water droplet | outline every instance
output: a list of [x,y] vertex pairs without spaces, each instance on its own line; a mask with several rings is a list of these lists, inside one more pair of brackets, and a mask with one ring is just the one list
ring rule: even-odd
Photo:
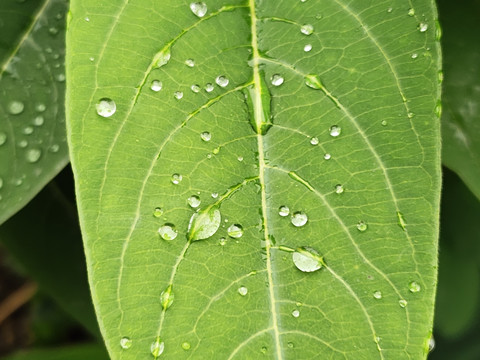
[[161,90],[163,85],[161,81],[157,80],[153,80],[151,83],[150,89],[153,91],[157,92]]
[[248,292],[248,289],[244,286],[240,286],[242,287],[238,288],[238,293],[242,296],[246,296]]
[[183,342],[181,346],[182,348],[183,349],[187,351],[188,350],[191,348],[191,344],[188,342]]
[[205,91],[209,93],[213,91],[214,89],[214,88],[213,84],[209,83],[208,82],[205,86]]
[[57,153],[59,149],[60,148],[58,144],[53,144],[49,147],[49,151],[52,153]]
[[303,272],[313,272],[319,270],[322,266],[322,259],[319,254],[316,250],[310,247],[300,247],[293,252],[292,257],[294,263],[297,268]]
[[439,83],[442,83],[444,79],[444,76],[443,71],[439,70],[437,75]]
[[309,87],[315,90],[319,90],[323,88],[323,86],[322,84],[319,76],[315,74],[309,74],[305,76],[305,84]]
[[24,108],[24,104],[22,102],[18,101],[13,101],[9,103],[8,108],[9,113],[13,115],[17,115],[23,112]]
[[382,126],[385,126],[389,123],[385,120],[382,120],[381,123]]
[[262,354],[266,354],[267,350],[267,347],[263,346],[260,351],[261,351]]
[[423,33],[424,31],[425,33],[428,29],[428,25],[427,23],[423,23],[423,22],[418,25],[418,30]]
[[4,184],[3,178],[0,178],[0,189],[4,188],[3,187],[3,183]]
[[407,115],[407,117],[411,119],[412,118],[416,115],[412,112],[409,112]]
[[187,59],[186,61],[185,59],[185,64],[189,67],[194,67],[195,65],[195,61],[192,59]]
[[296,309],[292,311],[292,316],[296,318],[298,318],[300,315],[300,313],[298,309]]
[[84,19],[86,22],[90,22],[90,18],[89,17],[85,17]]
[[421,287],[417,282],[413,281],[409,283],[408,288],[409,286],[409,291],[413,293],[416,293],[421,291]]
[[376,299],[382,299],[382,292],[380,291],[376,291],[373,293],[373,297]]
[[94,57],[89,57],[89,61],[93,62],[95,59]]
[[35,106],[36,111],[40,112],[44,112],[46,110],[46,106],[44,104],[40,103]]
[[215,234],[220,226],[221,222],[221,214],[217,207],[210,207],[204,210],[193,214],[190,220],[188,228],[188,235],[189,239],[194,240],[201,240],[209,238]]
[[200,86],[196,84],[192,84],[190,88],[192,92],[196,93],[200,92]]
[[126,350],[130,348],[132,345],[132,341],[131,339],[127,337],[124,337],[120,339],[120,344],[121,348]]
[[0,132],[0,146],[4,145],[6,143],[7,139],[7,134],[3,132]]
[[332,125],[329,130],[330,136],[335,137],[339,136],[341,133],[341,127],[340,127],[336,125]]
[[203,141],[207,142],[211,140],[211,135],[210,133],[205,131],[206,132],[202,132],[200,136]]
[[38,126],[42,126],[44,123],[44,117],[39,115],[40,116],[36,116],[33,120],[33,125]]
[[190,3],[190,8],[193,13],[194,14],[198,17],[200,18],[204,17],[207,12],[207,5],[203,2],[193,2],[195,3]]
[[163,214],[163,209],[159,207],[157,207],[155,208],[153,213],[154,217],[158,218],[162,216]]
[[310,144],[315,146],[319,144],[319,139],[316,137],[312,137],[310,140]]
[[435,22],[435,37],[437,41],[440,41],[442,36],[442,30],[440,22],[437,19]]
[[159,52],[155,55],[153,63],[154,63],[157,68],[159,68],[165,65],[170,61],[171,57],[171,52],[170,45],[168,45],[168,46],[164,48]]
[[166,223],[158,229],[158,232],[162,239],[170,241],[175,239],[176,238],[178,234],[176,230],[174,225],[169,223]]
[[114,101],[108,98],[102,98],[96,105],[96,110],[97,114],[105,118],[112,116],[116,111],[116,105]]
[[221,87],[226,87],[229,83],[229,79],[222,75],[219,75],[215,80],[216,83]]
[[312,45],[310,44],[306,44],[304,47],[304,52],[310,52],[312,49]]
[[171,284],[163,291],[162,292],[160,296],[160,301],[163,309],[166,310],[171,306],[174,300],[174,295],[172,290],[172,286]]
[[18,142],[18,145],[20,148],[24,148],[28,146],[28,141],[26,140],[22,140]]
[[194,194],[187,199],[187,201],[190,207],[194,208],[198,208],[200,206],[201,202],[200,198]]
[[211,197],[215,199],[218,197],[218,193],[215,192],[211,194]]
[[225,237],[223,237],[219,239],[219,244],[222,246],[226,245],[227,241]]
[[403,299],[399,300],[399,303],[400,307],[405,308],[407,305],[407,301]]
[[237,160],[241,162],[245,159],[241,156],[238,156],[237,159]]
[[285,217],[289,215],[290,214],[290,210],[288,206],[283,205],[279,207],[279,212],[278,212],[280,216]]
[[438,118],[441,118],[442,112],[442,105],[441,100],[438,100],[436,105],[435,108],[435,113]]
[[61,73],[63,74],[59,74],[56,76],[56,80],[59,82],[64,82],[66,78],[65,75],[66,74]]
[[213,149],[212,152],[215,156],[216,155],[219,153],[220,149],[220,147],[217,147]]
[[302,25],[300,29],[301,33],[305,35],[310,35],[312,34],[314,30],[313,26],[309,24],[304,24],[306,25]]
[[283,84],[284,82],[284,77],[279,74],[274,74],[271,79],[271,81],[272,85],[277,86],[279,86]]
[[342,194],[344,192],[344,188],[343,185],[339,184],[338,183],[335,187],[335,192],[338,194]]
[[243,228],[241,225],[237,224],[232,224],[227,230],[228,237],[229,236],[233,238],[238,238],[242,237],[243,233]]
[[178,100],[179,100],[183,98],[183,92],[179,91],[177,91],[174,93],[174,97]]
[[308,219],[308,216],[303,212],[298,211],[293,214],[291,218],[291,222],[294,226],[298,227],[302,227],[303,226],[307,223]]
[[432,334],[428,340],[428,350],[429,354],[431,352],[435,349],[435,340]]
[[413,53],[411,56],[412,59],[414,59],[418,58],[418,53]]
[[368,226],[364,221],[359,221],[356,226],[359,231],[362,232],[366,231]]
[[392,6],[391,8],[390,6],[387,10],[387,13],[391,13],[393,10]]
[[288,342],[287,345],[289,348],[294,348],[294,346],[293,342]]
[[331,154],[327,153],[325,154],[324,155],[324,159],[326,160],[330,160],[331,158]]
[[181,182],[183,178],[181,174],[175,173],[171,176],[171,180],[172,184],[177,185]]
[[23,128],[22,132],[24,133],[22,134],[28,135],[32,134],[34,130],[33,127],[29,126],[28,126],[24,128]]
[[408,13],[408,15],[413,17],[415,14],[415,10],[412,8],[411,7],[408,11],[407,15]]
[[160,337],[157,337],[153,343],[151,345],[150,349],[151,353],[155,358],[159,356],[163,353],[165,345],[163,341],[162,341]]
[[27,162],[32,163],[36,163],[40,158],[42,154],[42,152],[40,149],[34,148],[33,149],[29,149],[26,153],[26,158]]

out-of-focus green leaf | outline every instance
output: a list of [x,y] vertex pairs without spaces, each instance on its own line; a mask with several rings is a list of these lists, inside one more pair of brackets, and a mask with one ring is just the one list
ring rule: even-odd
[[98,327],[92,305],[88,286],[84,255],[78,223],[74,206],[66,201],[62,194],[53,185],[49,185],[38,194],[29,204],[0,227],[0,239],[5,245],[9,251],[24,267],[30,276],[38,282],[42,289],[58,301],[62,308],[69,313],[89,330],[92,334],[98,334]]
[[91,344],[84,345],[80,345],[64,347],[40,349],[35,349],[22,351],[4,358],[1,360],[109,360],[108,355],[103,345]]
[[442,45],[443,49],[444,71],[442,130],[443,148],[443,163],[458,174],[476,196],[480,199],[480,43],[479,39],[480,29],[480,0],[472,0],[454,1],[448,0],[438,0],[439,11],[443,34]]
[[2,0],[0,7],[0,184],[0,225],[32,199],[48,181],[52,179],[68,162],[68,154],[65,136],[64,111],[65,72],[64,68],[66,0],[21,1],[15,0]]

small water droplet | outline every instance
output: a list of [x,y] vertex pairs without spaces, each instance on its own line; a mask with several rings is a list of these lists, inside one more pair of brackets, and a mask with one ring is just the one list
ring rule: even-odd
[[215,156],[216,155],[219,153],[220,149],[220,147],[217,147],[213,149],[212,152]]
[[28,145],[28,141],[24,139],[18,142],[18,146],[21,148],[26,148]]
[[412,118],[416,115],[412,112],[409,112],[407,115],[407,117],[411,119]]
[[237,160],[241,162],[245,159],[241,156],[238,156],[237,159]]
[[57,153],[59,149],[60,148],[58,144],[53,144],[49,147],[49,151],[52,153]]
[[112,116],[116,111],[116,105],[114,101],[108,98],[102,98],[96,105],[96,110],[97,114],[105,118]]
[[385,126],[389,123],[385,120],[382,120],[381,123],[382,126]]
[[242,237],[243,233],[243,228],[241,225],[237,224],[232,224],[227,230],[228,237],[229,236],[233,238],[238,238]]
[[174,92],[174,97],[178,100],[182,99],[183,97],[183,92],[179,91],[175,91],[177,92]]
[[201,202],[200,198],[194,194],[187,199],[187,201],[190,207],[194,208],[198,208],[200,206]]
[[342,194],[344,192],[344,188],[343,185],[339,184],[338,183],[335,187],[335,193],[340,194]]
[[182,348],[183,349],[187,351],[191,348],[191,344],[188,342],[183,342],[181,346]]
[[302,25],[300,29],[301,33],[305,35],[310,35],[312,34],[314,30],[313,26],[309,24],[304,24],[306,25]]
[[362,232],[366,231],[368,227],[368,225],[363,221],[359,221],[356,226],[359,231]]
[[171,176],[171,180],[172,184],[177,185],[181,182],[183,178],[181,174],[175,173]]
[[292,257],[294,263],[297,268],[303,272],[313,272],[319,270],[322,266],[322,259],[319,254],[316,250],[310,247],[300,247],[293,252]]
[[324,159],[326,160],[330,160],[331,158],[331,154],[327,153],[325,154],[324,155]]
[[172,290],[172,286],[171,284],[163,291],[162,292],[160,296],[160,301],[163,309],[166,310],[173,304],[174,299],[174,295]]
[[207,83],[205,86],[205,91],[209,93],[213,91],[214,89],[214,85],[210,83]]
[[298,227],[302,227],[303,226],[307,223],[308,219],[308,217],[304,212],[298,211],[293,214],[291,218],[291,222],[294,226]]
[[405,308],[407,305],[408,304],[406,300],[402,299],[398,302],[400,306],[400,307]]
[[85,17],[84,19],[86,22],[90,22],[90,18],[89,17]]
[[409,9],[407,14],[412,17],[415,15],[415,10],[412,8]]
[[216,83],[221,87],[226,87],[229,83],[229,79],[222,75],[219,75],[215,80]]
[[64,82],[66,78],[65,76],[66,75],[62,73],[62,74],[55,75],[57,76],[55,77],[58,82]]
[[162,82],[158,80],[153,80],[151,83],[150,89],[153,91],[157,92],[161,90],[163,86]]
[[94,57],[89,57],[89,61],[93,62],[95,59]]
[[310,144],[315,146],[319,144],[319,139],[316,137],[312,137],[310,140]]
[[3,132],[0,132],[0,146],[4,145],[6,143],[7,139],[7,134]]
[[380,291],[376,291],[373,293],[373,297],[376,299],[382,299],[382,292]]
[[215,199],[218,197],[218,193],[215,192],[211,194],[211,197]]
[[248,289],[244,286],[240,286],[242,287],[238,288],[238,293],[242,296],[246,296],[248,292]]
[[160,337],[157,337],[153,343],[151,345],[150,349],[151,353],[155,358],[160,356],[163,353],[165,345],[163,341],[162,341]]
[[409,286],[409,291],[413,293],[416,293],[421,291],[421,287],[417,282],[413,281],[409,283],[408,288]]
[[40,158],[42,154],[42,152],[40,149],[34,148],[33,149],[29,149],[26,153],[26,158],[27,162],[32,163],[36,163]]
[[186,61],[185,59],[185,64],[189,67],[194,67],[195,65],[195,61],[192,59],[187,59]]
[[0,178],[0,189],[4,188],[3,187],[3,183],[4,184],[3,178]]
[[312,49],[312,45],[310,44],[306,44],[304,47],[304,52],[310,52]]
[[163,215],[164,212],[162,208],[158,207],[155,208],[153,213],[154,217],[159,218]]
[[290,210],[288,206],[283,205],[279,207],[279,212],[278,212],[280,216],[285,217],[289,215],[290,214]]
[[175,239],[176,238],[178,234],[176,230],[174,225],[169,223],[166,223],[158,229],[158,232],[162,239],[170,241]]
[[195,3],[190,3],[190,8],[193,14],[200,18],[204,17],[206,15],[207,11],[207,5],[203,2],[193,2]]
[[288,342],[287,345],[289,348],[294,348],[294,346],[293,342]]
[[35,106],[36,111],[40,112],[44,112],[46,110],[46,106],[44,104],[40,103]]
[[192,84],[190,88],[192,92],[197,93],[201,92],[200,91],[200,86],[196,84]]
[[341,133],[341,127],[337,126],[338,125],[334,125],[330,127],[329,132],[330,136],[334,137],[338,137]]
[[418,58],[418,53],[413,53],[411,56],[412,59],[414,59]]
[[222,246],[226,245],[227,241],[225,237],[221,237],[219,240],[219,244]]
[[323,86],[322,84],[319,76],[315,74],[309,74],[305,76],[305,84],[312,89],[317,90],[319,90],[323,88]]
[[391,13],[393,10],[392,6],[391,8],[390,6],[387,10],[387,13]]
[[292,311],[292,316],[296,318],[298,318],[300,315],[300,313],[298,309],[296,309]]
[[284,82],[284,77],[279,74],[274,74],[271,79],[271,81],[272,85],[277,86],[279,86],[283,84]]
[[44,117],[39,115],[40,116],[36,116],[33,120],[33,125],[38,126],[42,126],[44,123]]
[[418,30],[423,33],[424,31],[425,33],[428,29],[428,25],[427,23],[423,23],[423,22],[418,25]]
[[33,127],[29,126],[28,126],[24,128],[23,128],[22,132],[24,133],[22,134],[28,135],[32,134],[34,130]]
[[23,103],[19,101],[13,101],[9,103],[8,108],[9,113],[13,115],[17,115],[22,113],[25,107]]
[[124,337],[120,339],[120,344],[121,348],[125,350],[129,349],[132,345],[132,341],[131,339],[127,337]]
[[266,354],[267,350],[267,347],[263,346],[260,351],[262,354]]
[[205,131],[206,132],[202,132],[200,136],[203,141],[207,142],[211,140],[211,134],[209,132]]

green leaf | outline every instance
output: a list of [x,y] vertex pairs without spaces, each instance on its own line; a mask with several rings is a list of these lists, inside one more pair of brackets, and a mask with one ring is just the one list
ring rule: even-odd
[[[67,124],[91,288],[103,335],[112,359],[168,358],[381,359],[425,358],[432,323],[435,288],[440,176],[439,121],[434,111],[439,98],[439,48],[435,25],[436,11],[432,1],[417,1],[410,12],[404,1],[274,1],[217,1],[195,2],[172,0],[152,2],[73,0],[67,39]],[[221,224],[217,229],[216,208],[220,212]]]
[[3,0],[0,10],[0,19],[2,38],[0,42],[0,89],[1,93],[0,120],[0,224],[14,214],[32,199],[68,162],[68,153],[65,134],[64,113],[65,72],[64,67],[65,37],[65,17],[67,6],[67,0],[20,1],[14,0]]
[[480,66],[480,45],[477,34],[480,30],[480,24],[477,16],[480,12],[480,1],[476,0],[463,1],[457,4],[447,0],[440,0],[439,5],[444,35],[442,41],[444,52],[443,116],[442,114],[443,163],[458,174],[476,196],[480,199]]
[[0,227],[0,240],[7,248],[10,254],[15,257],[33,279],[38,282],[42,290],[54,298],[60,305],[67,312],[93,334],[98,335],[98,327],[89,294],[84,253],[82,248],[81,237],[74,205],[69,203],[55,185],[51,184],[42,191],[25,207]]
[[95,344],[86,344],[84,345],[78,345],[59,348],[53,348],[37,349],[26,351],[22,351],[10,356],[3,358],[5,360],[63,360],[67,359],[70,360],[108,360],[108,356],[103,346]]

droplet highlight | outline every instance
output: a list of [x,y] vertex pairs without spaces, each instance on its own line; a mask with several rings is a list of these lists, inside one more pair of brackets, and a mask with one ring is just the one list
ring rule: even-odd
[[309,24],[306,24],[301,26],[300,30],[302,34],[307,35],[307,36],[312,34],[314,30],[313,26]]

